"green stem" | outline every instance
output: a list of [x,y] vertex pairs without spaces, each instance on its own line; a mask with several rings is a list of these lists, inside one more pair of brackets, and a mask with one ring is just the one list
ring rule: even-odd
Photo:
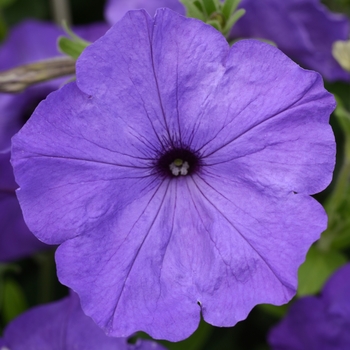
[[53,16],[56,23],[56,24],[61,25],[62,21],[64,21],[69,25],[70,25],[72,21],[70,8],[68,0],[51,0]]

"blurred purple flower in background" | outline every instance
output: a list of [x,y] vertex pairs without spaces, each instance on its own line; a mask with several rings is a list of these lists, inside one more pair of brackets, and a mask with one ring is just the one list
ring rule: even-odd
[[153,341],[143,340],[139,340],[134,344],[128,344],[127,338],[117,338],[109,337],[95,324],[91,318],[85,315],[81,309],[78,296],[72,291],[69,296],[59,301],[33,308],[20,315],[7,326],[4,331],[3,338],[0,338],[0,348],[12,350],[102,350],[165,350],[165,348]]
[[246,9],[246,13],[236,24],[233,28],[232,35],[235,38],[261,38],[273,41],[277,46],[280,49],[291,58],[305,67],[320,72],[324,78],[330,81],[342,80],[346,81],[350,81],[350,74],[341,68],[339,64],[332,55],[332,44],[338,40],[347,40],[350,34],[349,19],[344,15],[331,13],[319,0],[242,0],[240,7]]
[[[17,186],[14,180],[10,158],[11,137],[22,127],[41,100],[45,99],[47,95],[61,86],[69,78],[65,77],[36,85],[19,94],[0,94],[0,225],[0,261],[6,261],[23,257],[43,248],[47,247],[31,234],[24,222],[21,211],[15,193]],[[57,49],[57,40],[59,36],[64,34],[63,30],[50,23],[28,20],[14,27],[7,39],[0,48],[0,70],[6,70],[24,64],[60,55]],[[88,26],[76,28],[76,32],[87,40],[94,41],[106,32],[108,28],[106,24],[96,24]]]
[[59,280],[79,293],[84,311],[110,335],[123,337],[142,329],[153,337],[175,341],[186,338],[197,328],[202,313],[204,320],[216,326],[231,326],[244,318],[257,303],[285,304],[296,292],[297,270],[310,246],[326,227],[327,216],[320,204],[309,195],[323,190],[331,181],[335,158],[335,142],[328,120],[335,106],[334,97],[324,90],[321,75],[301,68],[273,46],[253,40],[241,40],[230,49],[222,34],[202,22],[184,17],[164,8],[152,19],[143,11],[131,11],[99,40],[84,51],[77,63],[77,81],[52,94],[37,108],[32,117],[13,140],[13,164],[19,186],[18,195],[27,224],[40,239],[49,244],[61,244],[56,253]]
[[292,305],[286,317],[270,332],[269,338],[269,342],[273,350],[346,350],[350,349],[350,264],[347,264],[338,270],[326,283],[320,296],[315,296],[305,297],[298,300]]
[[[281,50],[291,58],[306,68],[318,71],[329,81],[341,80],[350,82],[350,73],[346,72],[332,56],[332,44],[338,40],[347,40],[350,34],[349,19],[344,15],[332,13],[318,0],[243,0],[238,7],[246,9],[246,13],[234,26],[232,32],[232,39],[245,38],[258,38],[270,40]],[[115,23],[124,15],[127,10],[139,8],[144,8],[153,16],[157,7],[168,7],[182,14],[186,12],[179,0],[109,0],[105,9],[105,16],[111,24]]]

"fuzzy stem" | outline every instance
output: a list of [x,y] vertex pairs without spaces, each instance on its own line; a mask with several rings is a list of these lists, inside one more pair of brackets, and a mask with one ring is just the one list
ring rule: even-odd
[[54,20],[58,25],[61,25],[63,20],[69,25],[71,24],[71,15],[70,11],[69,0],[51,0]]

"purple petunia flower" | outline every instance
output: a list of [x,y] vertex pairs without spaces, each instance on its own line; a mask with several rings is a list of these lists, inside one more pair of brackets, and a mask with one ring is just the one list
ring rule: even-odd
[[77,81],[50,95],[37,109],[29,121],[13,140],[13,163],[20,188],[18,194],[27,224],[40,239],[51,244],[61,244],[56,253],[59,280],[79,293],[84,311],[110,335],[123,337],[141,329],[154,337],[175,341],[187,337],[197,328],[201,312],[205,321],[218,326],[231,326],[243,319],[257,303],[284,304],[294,295],[297,283],[297,270],[309,247],[326,227],[327,216],[319,203],[309,196],[325,188],[331,180],[335,157],[334,137],[327,120],[335,105],[332,95],[324,90],[321,75],[301,68],[273,46],[253,40],[240,41],[230,48],[221,34],[203,22],[183,17],[168,9],[160,9],[153,20],[144,10],[131,11],[99,40],[84,51],[77,63]]
[[348,350],[350,347],[350,283],[350,263],[339,269],[326,283],[320,296],[305,297],[298,300],[292,305],[287,315],[280,324],[273,328],[269,336],[269,342],[273,350]]
[[[318,0],[242,0],[239,7],[245,9],[246,13],[234,26],[232,32],[232,39],[243,38],[259,38],[273,41],[284,53],[305,67],[319,72],[329,81],[341,80],[350,82],[350,74],[342,68],[332,55],[332,44],[338,40],[347,40],[350,34],[349,20],[346,16],[332,13]],[[156,7],[169,7],[182,14],[185,12],[179,0],[137,0],[133,1],[127,0],[109,0],[105,10],[105,16],[111,24],[115,23],[124,15],[127,10],[144,7],[151,14],[155,13]]]
[[81,309],[78,296],[72,292],[69,296],[59,301],[33,308],[20,315],[7,326],[2,339],[0,339],[0,350],[71,350],[75,349],[94,350],[164,350],[166,349],[155,342],[146,340],[139,340],[134,344],[128,344],[127,338],[116,338],[108,337],[89,317],[85,315]]
[[[28,255],[47,246],[36,239],[30,232],[24,222],[18,202],[15,195],[15,189],[19,186],[15,183],[10,162],[10,152],[11,138],[24,124],[39,102],[45,98],[49,93],[59,88],[68,78],[62,78],[34,86],[19,94],[0,94],[0,217],[0,261],[8,261]],[[0,48],[0,70],[5,70],[20,65],[60,55],[57,49],[57,39],[64,31],[52,24],[28,20],[14,27],[7,39]],[[76,28],[78,33],[88,40],[94,41],[106,32],[108,28],[106,24],[96,24],[89,26]]]

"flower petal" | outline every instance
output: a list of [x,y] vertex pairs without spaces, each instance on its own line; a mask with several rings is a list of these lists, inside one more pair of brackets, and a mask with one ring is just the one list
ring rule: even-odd
[[254,41],[247,40],[236,43],[232,48],[227,62],[225,75],[218,86],[213,103],[209,105],[203,116],[201,125],[197,129],[197,140],[206,140],[208,132],[205,122],[215,115],[216,119],[211,128],[212,136],[198,149],[202,152],[205,166],[217,166],[217,172],[233,172],[239,176],[243,173],[247,180],[260,183],[264,186],[272,186],[277,190],[302,192],[312,194],[321,191],[330,183],[335,162],[335,145],[333,133],[328,123],[330,114],[335,107],[334,97],[324,89],[321,77],[317,73],[305,71],[272,46]]
[[151,336],[176,341],[184,338],[193,332],[199,321],[199,302],[205,321],[218,326],[231,326],[245,318],[253,306],[259,303],[281,304],[287,302],[295,293],[297,281],[296,271],[305,258],[307,249],[326,227],[326,214],[320,205],[308,196],[291,194],[285,198],[280,198],[238,185],[221,178],[210,176],[210,186],[206,181],[208,174],[203,179],[197,176],[193,179],[165,182],[154,193],[150,193],[127,207],[116,220],[112,218],[87,233],[61,245],[57,252],[58,273],[62,283],[69,285],[80,294],[84,311],[111,335],[124,336],[138,330],[147,331]]
[[[108,99],[114,107],[114,113],[128,124],[132,123],[137,130],[143,130],[145,123],[154,129],[151,135],[153,139],[156,135],[162,148],[167,148],[176,143],[187,143],[193,137],[193,118],[198,123],[205,103],[224,72],[223,61],[228,53],[228,44],[222,35],[214,29],[198,20],[182,17],[167,9],[159,9],[153,22],[145,11],[131,11],[109,31],[109,35],[103,37],[84,51],[77,63],[77,85],[81,90],[97,99]],[[180,118],[189,120],[192,124],[188,125]],[[110,66],[111,60],[119,63]],[[99,81],[99,84],[91,84],[91,81]],[[136,106],[131,111],[130,106]]]
[[[204,227],[201,234],[209,236],[217,255],[214,266],[221,266],[221,273],[213,273],[217,277],[208,284],[216,289],[202,288],[202,296],[200,300],[203,305],[203,316],[206,321],[216,325],[231,326],[236,322],[245,318],[253,306],[259,303],[271,303],[279,305],[285,303],[295,294],[297,283],[297,269],[304,260],[308,248],[320,235],[327,225],[327,217],[322,207],[311,197],[292,193],[280,197],[271,191],[218,174],[208,172],[194,177],[192,187],[193,205]],[[204,273],[196,273],[204,278],[197,285],[207,286],[208,276],[204,277]],[[224,310],[235,310],[230,313]]]
[[113,24],[117,22],[124,16],[126,12],[130,10],[134,10],[143,8],[153,17],[157,9],[162,7],[166,7],[171,9],[183,15],[185,14],[185,8],[179,0],[108,0],[105,9],[105,17],[110,24]]
[[[56,244],[85,232],[88,226],[117,210],[120,210],[145,192],[150,191],[159,181],[150,176],[152,172],[141,158],[144,145],[135,137],[123,138],[121,128],[113,114],[99,110],[93,103],[89,97],[81,93],[72,82],[61,89],[67,94],[51,94],[47,99],[45,105],[40,105],[33,116],[22,130],[14,137],[13,149],[14,155],[18,150],[21,160],[15,154],[12,161],[14,166],[20,170],[17,174],[17,181],[21,187],[16,193],[23,205],[23,214],[26,221],[38,238],[49,244]],[[134,143],[134,147],[140,151],[131,156],[126,153],[130,150],[130,142]],[[50,115],[42,116],[50,107]],[[59,104],[65,107],[61,110],[55,108]],[[44,214],[39,217],[34,213],[38,212]],[[124,190],[130,187],[130,191]]]
[[[195,225],[187,226],[190,217],[183,217],[183,210],[177,211],[177,206],[186,204],[186,211],[191,209],[186,200],[179,191],[177,182],[166,180],[159,187],[133,202],[115,216],[111,215],[108,220],[100,221],[85,234],[65,242],[58,248],[56,257],[60,281],[70,286],[79,293],[84,312],[93,318],[110,336],[127,336],[138,330],[143,330],[155,338],[165,338],[172,341],[176,341],[186,338],[197,328],[200,318],[200,312],[191,279],[188,279],[188,265],[181,262],[181,256],[175,255],[178,251],[178,230],[189,233],[187,243],[191,235],[198,236],[198,232],[193,229]],[[164,260],[168,253],[172,260],[166,264]],[[182,255],[190,254],[184,249]],[[186,220],[185,226],[181,226],[182,221]]]

